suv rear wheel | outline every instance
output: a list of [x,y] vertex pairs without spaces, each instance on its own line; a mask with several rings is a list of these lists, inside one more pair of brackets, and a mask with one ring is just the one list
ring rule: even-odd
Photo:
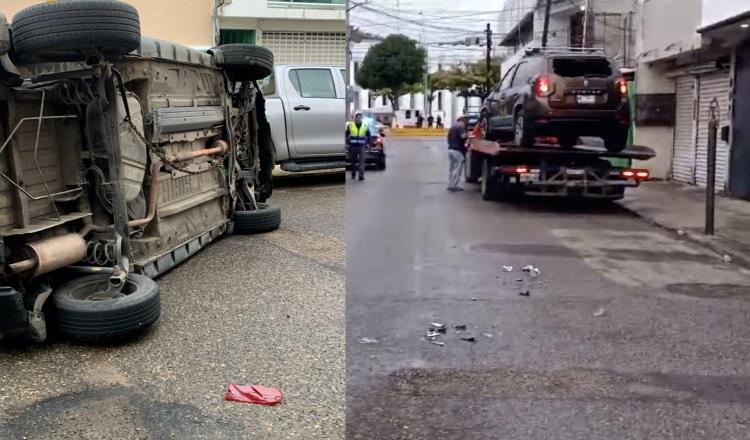
[[480,117],[478,124],[480,129],[480,138],[494,142],[495,138],[492,134],[489,123],[489,118],[486,112],[483,112]]
[[531,147],[533,144],[535,136],[528,122],[525,118],[523,110],[519,110],[514,120],[514,141],[517,146],[522,147]]
[[628,130],[616,129],[611,132],[603,137],[604,143],[607,150],[614,153],[623,151],[627,145],[628,135]]

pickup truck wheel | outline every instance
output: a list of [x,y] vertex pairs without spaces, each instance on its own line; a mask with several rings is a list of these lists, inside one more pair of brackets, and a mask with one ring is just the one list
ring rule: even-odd
[[532,146],[534,141],[534,135],[530,125],[526,119],[523,110],[519,110],[514,120],[514,141],[517,146],[527,148]]
[[216,48],[222,51],[223,59],[219,64],[227,73],[232,80],[247,81],[251,81],[260,80],[271,75],[273,71],[274,59],[273,54],[269,49],[259,46],[248,44],[226,44],[221,45]]
[[608,134],[603,137],[605,147],[607,151],[615,153],[623,151],[626,148],[628,136],[628,130],[614,130],[612,133]]
[[482,165],[481,187],[480,189],[481,195],[483,200],[490,201],[497,200],[497,184],[495,177],[491,171],[491,159],[484,159]]
[[119,57],[138,48],[142,39],[138,11],[132,6],[122,1],[90,0],[79,0],[41,3],[19,11],[12,19],[12,38],[14,51],[19,63],[81,61],[102,55],[108,59]]
[[109,284],[109,275],[101,274],[80,277],[68,281],[55,290],[52,297],[55,310],[56,323],[62,335],[79,341],[96,342],[116,341],[129,338],[143,331],[157,321],[160,315],[160,296],[158,284],[144,275],[129,273],[122,291],[124,296],[117,298],[106,298],[96,295],[106,290]]
[[279,207],[262,203],[258,203],[259,209],[257,210],[235,211],[233,219],[234,225],[234,234],[250,234],[268,232],[279,229],[281,221],[281,212]]

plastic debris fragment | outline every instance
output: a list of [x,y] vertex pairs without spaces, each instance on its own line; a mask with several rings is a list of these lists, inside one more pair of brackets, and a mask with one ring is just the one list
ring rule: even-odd
[[504,271],[507,272],[513,272],[513,266],[503,266]]
[[229,401],[234,401],[243,403],[247,403],[267,405],[275,405],[279,403],[283,400],[283,395],[281,391],[274,388],[257,385],[241,385],[229,384],[224,398]]
[[522,296],[529,297],[530,295],[530,291],[526,290],[528,291],[523,291],[519,292],[519,295]]
[[361,338],[357,341],[361,344],[377,344],[379,341],[377,339],[364,337],[362,338]]
[[595,311],[593,315],[596,317],[600,317],[605,315],[606,311],[603,307]]

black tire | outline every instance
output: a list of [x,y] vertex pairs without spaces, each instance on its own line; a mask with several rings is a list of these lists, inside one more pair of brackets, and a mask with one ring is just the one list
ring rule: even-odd
[[494,136],[490,126],[489,118],[486,112],[483,112],[480,117],[478,123],[480,127],[480,137],[485,140],[492,141],[496,140],[496,136]]
[[464,175],[466,183],[477,183],[481,175],[479,170],[482,165],[482,158],[476,154],[469,150],[466,155]]
[[160,316],[160,296],[158,284],[144,275],[129,273],[123,291],[127,295],[121,298],[100,300],[86,300],[85,295],[92,293],[95,289],[107,287],[110,275],[104,274],[90,275],[69,280],[54,291],[53,298],[56,314],[56,324],[62,335],[75,340],[90,342],[103,342],[123,340],[137,335],[156,322]]
[[523,110],[519,110],[514,119],[514,143],[519,147],[527,148],[532,146],[535,138],[532,128],[526,119]]
[[617,153],[622,151],[627,147],[628,134],[628,130],[614,130],[612,133],[608,134],[603,137],[605,148],[610,152]]
[[490,159],[482,160],[482,167],[481,186],[480,190],[481,194],[483,200],[489,201],[493,201],[498,199],[497,190],[497,183],[494,177],[490,171]]
[[273,73],[274,58],[273,54],[269,49],[259,46],[248,44],[227,44],[216,47],[222,52],[223,60],[218,64],[225,70],[230,78],[235,81],[249,81],[260,80],[269,76]]
[[12,18],[12,38],[15,55],[20,63],[83,61],[102,55],[107,59],[113,59],[131,52],[140,46],[141,38],[141,30],[138,12],[132,5],[119,1],[95,0],[79,0],[42,3],[23,9]]
[[260,209],[256,210],[240,211],[235,211],[233,219],[234,225],[234,234],[250,234],[268,232],[279,229],[281,221],[281,212],[279,207],[269,205],[262,203],[257,203]]

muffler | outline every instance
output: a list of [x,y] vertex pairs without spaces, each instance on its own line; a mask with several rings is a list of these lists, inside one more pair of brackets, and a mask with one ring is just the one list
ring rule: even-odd
[[10,271],[14,273],[21,273],[32,278],[79,262],[86,257],[86,245],[85,241],[81,235],[76,233],[67,234],[24,244],[24,251],[27,259],[8,265]]

